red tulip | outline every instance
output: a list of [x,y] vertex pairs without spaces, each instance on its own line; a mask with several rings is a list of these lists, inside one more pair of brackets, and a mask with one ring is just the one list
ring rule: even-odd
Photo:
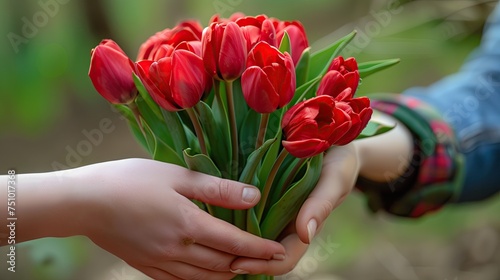
[[281,21],[274,19],[277,35],[278,44],[280,43],[285,33],[288,33],[290,39],[291,45],[291,55],[293,59],[295,65],[297,65],[305,49],[309,48],[309,44],[304,27],[299,21]]
[[318,96],[325,95],[331,96],[338,102],[336,107],[338,107],[349,115],[352,120],[352,127],[349,131],[337,145],[344,145],[350,142],[356,138],[366,126],[372,115],[372,110],[370,106],[370,101],[367,97],[353,98],[359,83],[360,78],[357,64],[355,58],[350,58],[345,60],[341,57],[337,57],[331,64],[327,73],[323,78],[318,89],[317,94]]
[[136,97],[138,93],[134,83],[132,74],[133,70],[130,65],[131,61],[117,44],[111,40],[103,40],[98,46],[91,51],[91,62],[89,72],[89,76],[95,88],[105,99],[114,104],[126,104],[132,102]]
[[338,143],[343,140],[344,135],[349,132],[352,125],[351,117],[345,112],[336,106],[336,102],[331,96],[323,95],[299,103],[286,112],[282,121],[282,126],[284,138],[282,144],[287,151],[294,156],[300,158],[305,158],[314,156],[323,152],[333,145]]
[[202,56],[207,71],[215,78],[220,80],[231,81],[240,77],[245,68],[245,62],[247,54],[246,42],[240,29],[234,22],[230,22],[226,23],[212,23],[204,32],[202,38]]
[[248,56],[247,63],[247,68],[243,74],[241,79],[243,95],[250,108],[260,113],[270,113],[288,104],[293,97],[296,87],[295,70],[292,59],[288,53],[282,53],[276,48],[265,42],[259,42],[251,51]]
[[138,55],[137,60],[158,60],[164,56],[162,50],[167,45],[175,48],[183,42],[195,42],[201,40],[202,32],[202,27],[198,21],[185,21],[182,22],[172,29],[166,29],[157,33],[149,38],[148,40],[141,45]]
[[172,52],[171,56],[165,57],[156,62],[148,60],[144,60],[136,63],[136,72],[155,102],[168,111],[177,111],[193,107],[199,102],[211,81],[205,70],[202,59],[195,54],[187,50],[181,49],[177,49]]
[[372,108],[370,106],[370,100],[366,97],[361,97],[343,101],[337,102],[337,107],[339,108],[349,115],[352,121],[352,125],[348,132],[336,143],[334,144],[338,145],[344,145],[349,143],[358,137],[361,132],[365,128],[369,121],[373,112]]
[[[351,99],[356,91],[359,84],[360,78],[356,60],[352,57],[345,60],[341,56],[334,59],[331,64],[326,75],[322,79],[320,86],[318,90],[318,95],[329,95],[333,97],[337,100]],[[344,91],[348,88],[352,89],[349,93]]]
[[277,47],[279,43],[276,39],[276,31],[272,21],[268,19],[266,15],[260,15],[255,17],[245,17],[239,18],[236,22],[242,31],[246,41],[248,50],[251,50],[258,42],[264,41],[268,43],[273,46]]

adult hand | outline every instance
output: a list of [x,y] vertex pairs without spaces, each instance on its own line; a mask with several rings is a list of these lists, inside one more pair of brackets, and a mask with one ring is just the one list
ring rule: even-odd
[[[276,242],[263,239],[243,231],[228,223],[213,217],[200,209],[189,199],[194,199],[214,205],[235,209],[252,208],[260,200],[260,193],[255,187],[191,171],[178,166],[145,159],[129,159],[102,163],[64,171],[35,174],[20,174],[17,178],[19,208],[16,215],[19,219],[17,242],[52,236],[57,237],[84,235],[88,237],[96,244],[154,279],[231,279],[236,275],[230,272],[230,265],[234,259],[241,256],[266,260],[285,258],[284,247]],[[7,200],[7,191],[1,191],[0,198]],[[0,181],[6,184],[7,176],[0,176]],[[6,211],[0,211],[1,216],[6,216]]]
[[306,251],[308,246],[321,229],[325,221],[333,210],[340,205],[351,191],[359,174],[373,181],[384,182],[388,179],[395,179],[405,172],[412,158],[413,142],[411,134],[406,127],[388,115],[376,112],[372,118],[391,127],[397,124],[395,128],[384,134],[373,137],[355,141],[345,146],[335,147],[329,149],[324,158],[323,167],[319,182],[302,207],[295,222],[290,224],[281,241],[286,250],[286,259],[282,261],[269,261],[244,258],[239,258],[232,263],[231,268],[239,273],[282,275],[292,270]]
[[359,163],[357,150],[353,144],[344,146],[331,148],[324,157],[322,173],[319,181],[316,187],[305,202],[302,207],[295,222],[289,225],[280,243],[286,248],[286,257],[284,261],[243,258],[239,258],[232,263],[231,268],[236,272],[242,274],[246,273],[259,274],[279,275],[287,273],[293,269],[304,254],[313,238],[320,230],[324,222],[329,215],[345,198],[351,191],[353,187],[359,171]]
[[98,173],[105,187],[99,187],[96,210],[92,220],[92,229],[87,232],[91,240],[104,249],[114,254],[142,272],[155,279],[232,279],[235,275],[230,270],[230,264],[237,257],[241,256],[266,260],[284,258],[284,249],[279,243],[259,238],[243,231],[228,223],[218,219],[199,209],[190,199],[194,199],[217,206],[234,209],[245,209],[253,207],[260,200],[260,193],[255,187],[191,171],[181,167],[149,160],[132,159],[89,166],[80,171],[92,176]]

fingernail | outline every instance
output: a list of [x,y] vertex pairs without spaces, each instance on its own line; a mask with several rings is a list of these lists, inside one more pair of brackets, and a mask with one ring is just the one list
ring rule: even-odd
[[250,273],[241,269],[232,270],[232,268],[230,271],[235,274],[248,274]]
[[284,254],[274,254],[273,256],[273,260],[279,260],[281,261],[286,259],[284,258],[286,258]]
[[315,236],[317,228],[317,221],[315,219],[311,219],[307,225],[308,235],[309,242],[310,244]]
[[254,188],[249,187],[245,187],[242,194],[242,200],[247,203],[253,203],[256,199],[259,194],[258,190]]

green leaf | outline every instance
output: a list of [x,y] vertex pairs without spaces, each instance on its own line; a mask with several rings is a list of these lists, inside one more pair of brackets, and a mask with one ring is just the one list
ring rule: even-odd
[[[292,157],[288,157],[282,165],[282,166],[276,177],[280,180],[276,180],[275,184],[273,184],[273,188],[270,195],[270,205],[272,205],[280,199],[283,186],[290,175],[295,177],[300,169],[300,167],[295,168],[299,162],[301,166],[305,163],[298,158]],[[290,173],[295,172],[295,175]]]
[[359,72],[361,78],[364,78],[370,75],[378,72],[385,69],[397,64],[400,62],[400,59],[386,59],[388,60],[383,60],[373,61],[361,63],[358,64]]
[[253,110],[249,110],[241,127],[240,128],[239,139],[240,145],[240,149],[243,158],[248,158],[249,155],[255,150],[255,146],[260,124],[261,114],[260,114]]
[[305,99],[309,99],[315,96],[316,90],[318,84],[322,78],[323,77],[319,76],[309,81],[298,88],[297,89],[293,98],[291,102],[290,103],[291,105],[295,105],[300,102],[301,102]]
[[280,52],[284,53],[286,52],[292,55],[291,43],[289,35],[285,30],[284,35],[280,43],[279,48]]
[[302,54],[296,67],[296,84],[297,88],[298,88],[306,82],[309,72],[310,61],[311,57],[311,53],[310,48],[306,48]]
[[273,143],[266,154],[261,167],[258,173],[258,182],[261,183],[257,186],[262,190],[268,177],[274,163],[275,162],[280,151],[282,134],[281,121],[285,112],[286,106],[272,113],[269,120],[268,127],[266,135],[266,139],[276,139],[276,142]]
[[180,155],[182,155],[184,149],[190,146],[189,145],[184,126],[179,116],[176,112],[172,112],[164,110],[161,110],[163,117],[164,123],[166,124],[164,128],[167,130],[167,133],[162,133],[160,139],[165,140],[170,138],[171,144],[166,141],[176,152]]
[[271,146],[265,156],[259,171],[258,174],[259,184],[258,186],[261,191],[264,186],[266,181],[279,153],[281,145],[281,134],[282,136],[281,129],[280,131],[276,137],[276,141],[275,142],[271,144]]
[[382,134],[392,130],[395,126],[396,125],[390,126],[373,121],[369,121],[367,125],[356,139],[361,139],[370,137]]
[[206,103],[200,101],[195,108],[199,116],[199,119],[203,128],[203,130],[207,137],[207,144],[209,148],[209,154],[221,172],[225,171],[229,171],[229,166],[227,165],[230,160],[229,152],[224,142],[219,140],[222,134],[219,126],[217,126],[212,110]]
[[[220,95],[215,91],[215,96],[212,107],[213,116],[215,121],[221,132],[219,139],[225,147],[227,155],[232,159],[232,146],[231,142],[229,124],[229,120],[225,101],[224,97],[225,93],[224,87],[220,87]],[[223,178],[231,178],[231,164],[230,159],[226,164],[227,168],[221,168]],[[219,81],[215,81],[215,83],[220,83]],[[219,97],[216,96],[219,95]]]
[[260,163],[260,162],[265,154],[276,140],[276,138],[267,141],[258,149],[251,153],[243,170],[239,179],[239,181],[244,183],[251,184],[252,181],[256,171]]
[[[141,117],[147,124],[151,130],[151,131],[157,140],[160,141],[173,148],[175,144],[172,138],[171,132],[167,124],[163,118],[159,118],[153,112],[146,102],[142,96],[138,96],[135,101],[135,105],[136,105]],[[181,150],[180,149],[179,154]]]
[[247,218],[247,224],[246,228],[248,232],[258,236],[261,237],[262,235],[258,220],[255,212],[255,208],[252,208],[247,210],[247,215],[246,220]]
[[235,108],[237,125],[238,128],[241,128],[241,126],[244,121],[246,114],[250,109],[245,100],[243,94],[241,86],[241,79],[238,79],[233,82],[233,99]]
[[144,132],[145,139],[148,151],[152,158],[154,155],[154,153],[156,145],[156,139],[153,133],[146,122],[142,119],[141,120],[141,124],[143,128]]
[[129,107],[125,105],[117,104],[119,105],[114,105],[117,110],[127,119],[129,126],[130,129],[134,136],[141,145],[147,150],[149,149],[146,139],[139,126],[135,117],[133,113]]
[[192,155],[192,148],[188,148],[183,151],[184,159],[186,162],[189,169],[195,171],[214,176],[221,177],[221,173],[212,160],[207,156],[203,154],[198,154]]
[[162,118],[161,110],[159,106],[156,104],[147,91],[139,77],[134,73],[133,78],[135,85],[139,92],[140,96],[144,99],[146,103],[155,115],[160,119]]
[[[210,158],[204,154],[200,154],[192,155],[191,152],[192,152],[190,148],[188,148],[183,151],[184,159],[187,164],[189,169],[195,171],[214,176],[221,177],[221,173]],[[233,224],[233,212],[232,210],[214,206],[207,204],[206,205],[209,213],[213,216],[223,220],[229,223]]]
[[170,163],[186,167],[185,163],[176,152],[167,145],[160,141],[156,137],[147,123],[143,122],[143,128],[146,135],[146,138],[150,153],[153,159],[156,160],[168,163]]
[[201,153],[201,150],[198,139],[194,132],[184,123],[183,124],[183,125],[187,141],[187,143],[188,143],[186,148],[188,147],[190,148],[192,153]]
[[170,147],[162,142],[155,139],[155,148],[153,154],[153,159],[156,160],[181,166],[186,167],[186,164],[174,150]]
[[276,239],[290,222],[296,217],[302,205],[312,191],[315,187],[321,173],[323,157],[323,153],[314,157],[307,163],[307,168],[303,177],[286,192],[276,204],[272,205],[261,225],[262,237],[272,240]]
[[334,58],[338,56],[340,52],[356,35],[356,31],[354,31],[349,34],[335,42],[329,46],[319,51],[312,54],[311,56],[310,67],[309,80],[313,79],[319,76],[323,76],[327,70]]

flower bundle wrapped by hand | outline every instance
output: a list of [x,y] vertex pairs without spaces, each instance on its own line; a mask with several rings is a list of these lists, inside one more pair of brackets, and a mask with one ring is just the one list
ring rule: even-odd
[[113,40],[105,40],[93,50],[89,75],[97,91],[125,115],[135,136],[151,155],[153,159],[178,165],[212,175],[240,181],[257,186],[261,191],[261,199],[257,206],[249,210],[230,210],[199,203],[200,207],[213,215],[254,234],[274,240],[296,216],[301,206],[316,184],[321,171],[323,153],[333,145],[344,145],[358,138],[369,137],[384,132],[389,128],[370,122],[372,111],[369,98],[354,96],[361,78],[394,64],[397,60],[378,61],[358,64],[354,58],[345,59],[338,54],[355,36],[355,31],[322,50],[312,52],[303,26],[299,21],[283,21],[263,15],[253,17],[236,14],[225,20],[215,15],[205,29],[196,21],[185,21],[170,29],[166,29],[150,37],[140,48],[136,62],[131,61]]

